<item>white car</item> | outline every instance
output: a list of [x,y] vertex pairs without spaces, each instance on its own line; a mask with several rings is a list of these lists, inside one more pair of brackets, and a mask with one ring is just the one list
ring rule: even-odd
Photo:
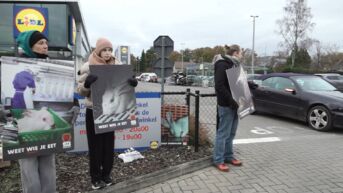
[[147,82],[157,82],[158,77],[157,76],[155,73],[143,73],[135,78],[138,79],[136,80]]

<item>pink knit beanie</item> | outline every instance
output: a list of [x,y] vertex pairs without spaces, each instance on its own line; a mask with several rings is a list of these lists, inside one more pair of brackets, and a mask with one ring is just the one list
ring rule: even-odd
[[113,50],[113,47],[111,43],[108,39],[104,38],[99,38],[96,43],[96,47],[95,50],[96,54],[100,56],[100,53],[103,49],[108,48],[112,48]]

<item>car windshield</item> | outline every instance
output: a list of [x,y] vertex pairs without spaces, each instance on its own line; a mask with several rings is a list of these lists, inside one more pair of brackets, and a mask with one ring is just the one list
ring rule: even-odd
[[295,76],[297,77],[292,77],[302,90],[307,91],[332,91],[336,90],[336,88],[326,81],[320,78],[321,77],[311,76]]

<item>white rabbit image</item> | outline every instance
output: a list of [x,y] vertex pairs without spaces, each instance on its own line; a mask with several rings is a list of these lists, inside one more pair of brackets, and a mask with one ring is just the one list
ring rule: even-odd
[[19,133],[23,132],[27,132],[41,130],[48,130],[54,127],[55,126],[53,116],[48,112],[46,107],[44,107],[39,110],[28,110],[23,113],[24,117],[20,119],[17,120],[17,122]]
[[125,81],[114,88],[113,87],[109,87],[104,93],[102,97],[102,106],[103,114],[108,114],[106,115],[122,113],[123,112],[134,107],[135,105],[135,101],[134,88],[131,86]]
[[170,129],[171,134],[178,138],[180,137],[184,137],[188,134],[189,130],[188,121],[188,116],[182,117],[175,121],[173,119],[173,113],[171,112],[166,112],[166,118],[161,120],[163,126]]

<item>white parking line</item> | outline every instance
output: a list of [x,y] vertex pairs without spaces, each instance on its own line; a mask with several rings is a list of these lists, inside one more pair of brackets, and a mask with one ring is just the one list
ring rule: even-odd
[[268,137],[264,138],[256,138],[240,139],[235,139],[233,142],[233,144],[244,144],[257,143],[274,142],[280,141],[282,140],[278,137]]

